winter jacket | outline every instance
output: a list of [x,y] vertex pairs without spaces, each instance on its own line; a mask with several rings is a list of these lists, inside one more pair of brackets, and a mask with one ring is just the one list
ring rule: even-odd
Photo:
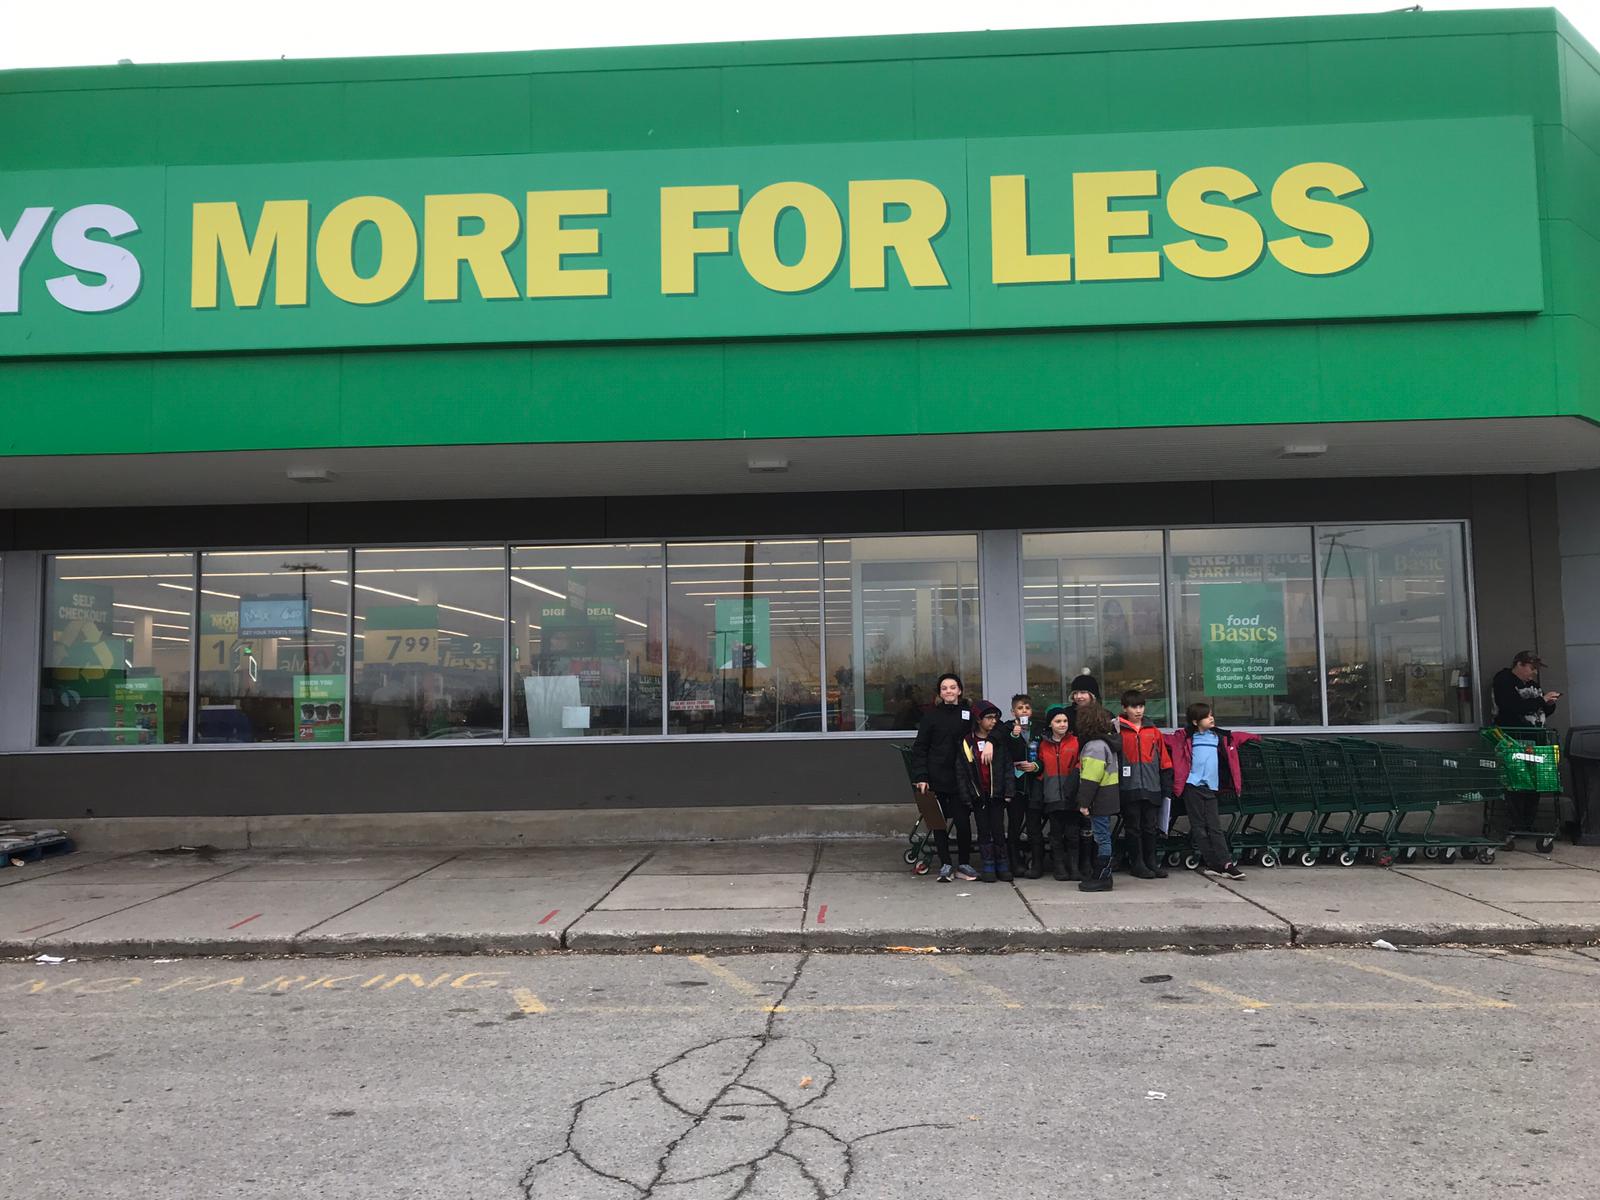
[[1031,756],[1030,749],[1033,743],[1027,734],[1032,732],[1019,726],[1014,718],[1001,723],[994,732],[994,738],[1005,741],[1013,770],[1015,798],[1028,800],[1030,804],[1036,807],[1036,795],[1039,777],[1037,772],[1025,772],[1019,775],[1016,769],[1019,765],[1028,762]]
[[1509,667],[1498,671],[1492,681],[1492,694],[1494,721],[1497,726],[1516,727],[1542,727],[1556,710],[1556,702],[1545,702],[1538,676],[1526,683],[1519,679]]
[[1081,810],[1087,809],[1091,816],[1113,816],[1121,811],[1119,784],[1119,756],[1110,742],[1098,738],[1081,745],[1079,752],[1079,759],[1077,807]]
[[959,787],[957,769],[961,744],[970,729],[970,707],[964,699],[954,705],[937,703],[921,718],[912,750],[912,783],[926,783],[937,793],[952,795],[957,793]]
[[1078,785],[1079,749],[1077,739],[1069,733],[1062,741],[1057,742],[1048,737],[1041,739],[1037,748],[1040,771],[1038,775],[1038,806],[1047,811],[1059,811],[1075,807]]
[[1148,722],[1135,726],[1125,718],[1117,717],[1116,728],[1120,735],[1121,770],[1121,791],[1124,796],[1155,800],[1173,796],[1173,769],[1171,755],[1161,730]]
[[[1238,753],[1239,746],[1257,739],[1257,735],[1226,730],[1218,726],[1213,730],[1218,736],[1218,762],[1221,791],[1239,793],[1242,776]],[[1173,798],[1181,797],[1192,765],[1192,734],[1187,728],[1164,734],[1173,769]]]
[[958,775],[962,797],[971,804],[986,804],[1011,798],[1015,793],[1015,782],[1007,739],[994,736],[999,732],[998,727],[986,741],[993,749],[988,775],[988,785],[986,790],[980,763],[981,743],[974,732],[961,742]]

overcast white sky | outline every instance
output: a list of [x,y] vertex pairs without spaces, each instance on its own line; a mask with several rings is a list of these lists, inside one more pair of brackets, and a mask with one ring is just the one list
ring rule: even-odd
[[[206,0],[0,0],[0,68],[176,61],[381,55],[764,39],[960,30],[1115,24],[1379,11],[1404,7],[1395,1],[1301,0],[1116,0],[1111,4],[1076,0],[816,0],[790,4],[759,0],[586,0],[450,0],[266,0],[260,3]],[[1590,42],[1600,44],[1600,0],[1571,0],[1557,5]],[[1452,0],[1427,9],[1542,7],[1508,0]]]

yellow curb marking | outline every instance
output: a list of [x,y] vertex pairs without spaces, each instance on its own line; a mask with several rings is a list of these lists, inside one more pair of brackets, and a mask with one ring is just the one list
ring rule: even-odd
[[526,988],[515,988],[512,993],[513,997],[522,1013],[530,1015],[536,1015],[548,1012],[548,1008],[533,991]]
[[1190,981],[1190,987],[1238,1005],[1246,1009],[1257,1010],[1272,1007],[1271,1003],[1233,992],[1219,985],[1205,981]]
[[1401,982],[1417,985],[1435,992],[1470,1002],[1470,1006],[1487,1008],[1508,1009],[1517,1008],[1515,1004],[1509,1001],[1487,997],[1462,989],[1374,965],[1356,962],[1336,955],[1312,951],[1316,956],[1341,966]]
[[[765,1002],[769,998],[753,985],[732,971],[704,955],[690,955],[687,960],[723,982],[748,999]],[[771,1013],[788,1011],[784,1005],[778,1004],[763,1003],[759,1005],[761,1011]]]
[[929,962],[935,969],[948,976],[959,980],[988,996],[1004,1008],[1012,1010],[1022,1009],[1024,1005],[1011,997],[1001,989],[979,979],[957,964],[946,959],[937,959],[921,955],[923,961]]

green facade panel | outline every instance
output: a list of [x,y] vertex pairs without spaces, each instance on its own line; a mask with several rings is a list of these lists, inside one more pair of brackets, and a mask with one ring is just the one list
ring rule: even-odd
[[[1542,296],[1474,313],[1427,318],[1415,304],[1353,310],[1239,314],[1167,311],[1156,328],[1124,328],[1126,310],[1017,333],[1015,317],[981,333],[921,316],[844,338],[826,321],[778,318],[736,331],[753,340],[721,341],[686,319],[675,331],[604,330],[604,343],[523,345],[513,332],[469,348],[355,347],[361,339],[286,336],[269,355],[240,352],[224,338],[208,354],[173,353],[172,312],[149,306],[96,316],[102,359],[80,359],[71,344],[49,347],[50,358],[0,361],[1,448],[11,455],[580,440],[717,439],[1260,422],[1570,414],[1600,421],[1600,72],[1594,52],[1552,10],[1417,13],[1096,29],[417,58],[128,67],[0,73],[0,171],[10,178],[38,171],[44,198],[5,194],[0,233],[10,233],[24,204],[87,204],[78,170],[105,184],[122,168],[134,193],[178,172],[265,170],[279,164],[745,147],[859,146],[869,160],[880,144],[966,147],[966,140],[1122,134],[1130,147],[1192,131],[1299,130],[1324,125],[1388,129],[1401,122],[1517,118],[1532,132],[1537,211],[1528,252],[1454,228],[1460,271],[1431,282],[1450,289],[1496,256],[1542,279]],[[160,228],[143,227],[138,252],[187,267],[187,246],[163,246]],[[1420,229],[1436,214],[1397,204],[1392,220]],[[987,197],[966,195],[960,207],[973,220]]]

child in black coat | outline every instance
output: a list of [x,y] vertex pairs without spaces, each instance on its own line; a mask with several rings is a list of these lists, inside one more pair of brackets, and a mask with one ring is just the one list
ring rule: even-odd
[[921,718],[912,750],[912,779],[919,792],[933,791],[947,820],[955,826],[960,863],[952,865],[949,834],[945,828],[932,830],[941,865],[937,880],[946,883],[955,879],[976,880],[977,873],[970,864],[972,848],[971,811],[959,782],[958,764],[962,745],[970,728],[971,714],[963,699],[963,686],[959,676],[953,673],[944,673],[937,682],[939,701]]
[[971,731],[963,743],[959,776],[976,821],[980,862],[979,879],[985,882],[1013,880],[1005,832],[1006,805],[1015,793],[1008,739],[996,735],[1001,714],[999,708],[990,702],[980,700],[973,706]]

